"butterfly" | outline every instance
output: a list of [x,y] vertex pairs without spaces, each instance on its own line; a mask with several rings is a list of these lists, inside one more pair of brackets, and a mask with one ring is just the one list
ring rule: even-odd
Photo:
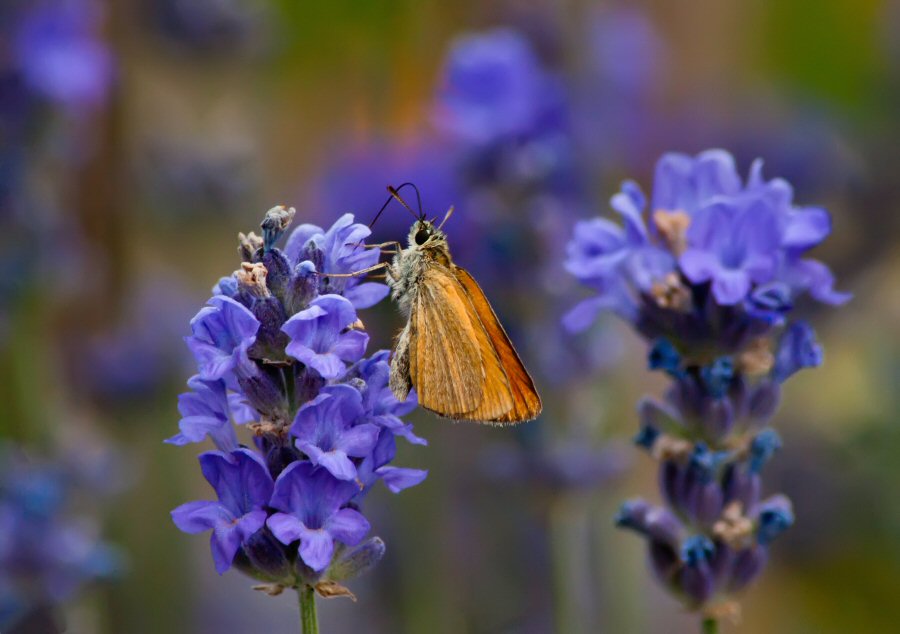
[[384,268],[393,299],[407,320],[397,337],[390,364],[390,388],[397,399],[405,400],[413,387],[417,393],[419,405],[442,417],[486,423],[512,423],[534,419],[541,413],[542,403],[532,380],[484,293],[471,275],[453,262],[443,225],[453,212],[451,208],[440,225],[426,219],[424,214],[416,215],[400,196],[397,188],[388,187],[390,194],[417,217],[409,232],[407,248],[400,248],[399,243],[384,243],[398,245],[391,263],[383,262],[370,269]]

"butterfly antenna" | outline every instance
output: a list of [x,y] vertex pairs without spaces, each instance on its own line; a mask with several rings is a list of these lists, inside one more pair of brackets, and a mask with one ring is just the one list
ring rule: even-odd
[[439,231],[441,229],[453,213],[455,207],[451,206],[448,210],[444,218],[438,227]]
[[418,221],[424,219],[425,217],[423,210],[421,195],[416,185],[411,182],[406,182],[395,188],[389,186],[388,190],[391,194],[394,197],[406,207],[412,211],[402,198],[399,196],[399,192],[406,187],[412,187],[416,194],[418,208],[419,212],[417,216]]

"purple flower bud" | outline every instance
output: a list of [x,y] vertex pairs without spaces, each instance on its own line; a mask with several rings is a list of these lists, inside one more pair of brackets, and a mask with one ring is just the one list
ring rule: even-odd
[[744,509],[753,508],[759,500],[761,488],[761,481],[758,473],[752,472],[743,464],[732,464],[727,467],[723,479],[724,501],[726,505],[734,501],[739,501]]
[[271,293],[280,299],[284,297],[286,291],[291,281],[292,273],[292,265],[284,254],[276,248],[271,248],[263,254],[261,261],[267,271],[267,276],[266,281]]
[[307,306],[317,297],[319,281],[315,266],[310,260],[304,260],[295,266],[291,280],[285,291],[284,301],[288,314],[293,315]]
[[802,368],[817,367],[823,363],[823,350],[816,341],[815,333],[810,325],[803,321],[797,321],[790,325],[780,338],[774,366],[771,373],[773,379],[781,383]]
[[273,370],[269,368],[256,370],[252,376],[241,376],[236,380],[246,399],[253,408],[271,420],[284,420],[287,404],[286,398],[281,388],[280,377],[273,376]]
[[624,502],[620,507],[615,517],[614,521],[616,526],[622,528],[627,528],[646,535],[647,527],[647,515],[653,508],[651,504],[642,499],[635,499]]
[[763,424],[772,418],[780,403],[781,389],[779,382],[772,380],[764,380],[757,384],[753,389],[749,399],[747,415],[751,418],[758,424]]
[[765,545],[755,544],[750,547],[737,552],[734,558],[727,586],[728,591],[737,592],[749,585],[763,571],[768,559],[768,551]]
[[717,440],[727,437],[734,426],[735,420],[734,410],[731,400],[726,396],[712,399],[705,399],[703,405],[703,411],[701,415],[701,426],[706,437]]
[[282,205],[278,205],[267,211],[263,220],[260,225],[263,232],[264,250],[266,253],[273,248],[275,243],[286,230],[294,218],[296,211],[293,207],[289,208]]
[[262,580],[289,585],[293,583],[291,562],[289,560],[286,547],[277,540],[267,528],[263,527],[244,541],[234,560],[234,566],[246,574]]
[[757,539],[760,544],[767,545],[776,537],[795,523],[791,502],[787,497],[782,495],[775,495],[761,503],[758,510],[758,516]]
[[754,437],[750,447],[750,452],[749,467],[751,472],[759,474],[765,464],[782,446],[781,439],[775,430],[771,429],[767,429],[762,431]]
[[725,395],[729,388],[734,374],[734,367],[733,360],[729,357],[720,357],[711,364],[701,368],[701,377],[708,392],[715,398],[720,398]]
[[669,340],[665,339],[658,339],[653,343],[648,356],[648,368],[651,370],[662,370],[672,375],[678,376],[680,370],[681,356],[677,350]]
[[372,537],[356,547],[340,549],[338,554],[328,571],[328,579],[335,581],[341,581],[355,578],[372,568],[383,558],[386,548],[384,543],[379,537]]
[[701,535],[694,535],[684,541],[681,551],[681,561],[685,564],[681,571],[680,587],[692,605],[702,605],[713,593],[715,588],[714,583],[714,576],[709,564],[715,553],[716,547],[709,539]]

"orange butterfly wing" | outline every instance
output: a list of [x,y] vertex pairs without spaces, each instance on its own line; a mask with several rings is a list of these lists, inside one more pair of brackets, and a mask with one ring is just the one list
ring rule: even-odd
[[409,365],[410,377],[417,393],[420,405],[442,416],[458,419],[466,418],[465,414],[477,408],[482,399],[485,372],[476,327],[467,314],[465,293],[447,268],[433,264],[425,268],[417,285],[416,297],[411,309],[410,320],[414,334],[409,341]]
[[493,350],[501,365],[512,397],[512,406],[501,415],[485,419],[496,422],[518,422],[534,419],[540,414],[542,407],[541,399],[537,393],[532,379],[522,363],[506,333],[480,287],[474,279],[466,270],[454,265],[453,271],[457,280],[465,291],[481,325],[487,334]]

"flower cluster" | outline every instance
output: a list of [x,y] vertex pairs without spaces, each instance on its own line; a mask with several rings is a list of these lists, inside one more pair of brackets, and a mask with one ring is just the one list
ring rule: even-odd
[[850,298],[834,289],[834,280],[826,265],[807,256],[807,252],[831,233],[830,217],[824,209],[794,206],[791,185],[780,179],[764,180],[759,160],[753,164],[746,183],[738,176],[731,154],[712,149],[694,157],[668,153],[657,164],[651,211],[636,183],[626,182],[610,203],[623,220],[622,226],[602,217],[578,223],[568,247],[567,270],[597,293],[566,314],[565,323],[573,332],[587,328],[601,310],[610,310],[627,320],[650,344],[648,367],[668,373],[672,383],[663,402],[646,396],[639,404],[640,430],[634,441],[659,461],[659,481],[664,508],[639,499],[624,503],[617,518],[618,525],[637,531],[647,539],[652,567],[661,582],[691,608],[713,614],[758,575],[765,564],[770,541],[794,522],[790,502],[784,495],[761,498],[761,471],[781,443],[768,424],[779,404],[781,384],[799,369],[821,365],[822,351],[808,322],[792,319],[793,305],[804,295],[834,306]]
[[21,624],[56,618],[53,613],[61,603],[73,598],[85,584],[114,577],[122,568],[122,558],[119,552],[100,538],[98,525],[85,512],[79,497],[81,489],[90,490],[92,499],[96,497],[97,483],[78,465],[67,464],[63,461],[40,460],[31,458],[19,447],[7,443],[0,446],[0,630],[17,629]]
[[[218,282],[208,303],[191,321],[192,336],[185,338],[199,370],[187,383],[192,390],[179,396],[180,432],[166,442],[179,445],[211,439],[217,449],[200,454],[201,471],[219,500],[189,502],[171,512],[175,524],[188,534],[212,530],[211,547],[216,569],[221,575],[232,566],[268,584],[267,590],[315,588],[321,594],[347,593],[336,583],[353,576],[380,559],[385,546],[377,537],[364,541],[371,527],[359,508],[367,492],[380,479],[393,493],[422,482],[427,472],[392,466],[398,435],[415,444],[426,444],[399,418],[415,408],[415,398],[399,403],[388,388],[389,367],[386,350],[364,358],[368,337],[356,311],[379,302],[388,292],[386,285],[328,276],[360,270],[376,262],[380,252],[359,245],[370,231],[345,214],[327,231],[312,225],[297,226],[282,250],[274,246],[294,217],[294,210],[276,206],[265,215],[261,236],[240,234],[241,269]],[[241,445],[238,427],[248,428],[253,441]]]

